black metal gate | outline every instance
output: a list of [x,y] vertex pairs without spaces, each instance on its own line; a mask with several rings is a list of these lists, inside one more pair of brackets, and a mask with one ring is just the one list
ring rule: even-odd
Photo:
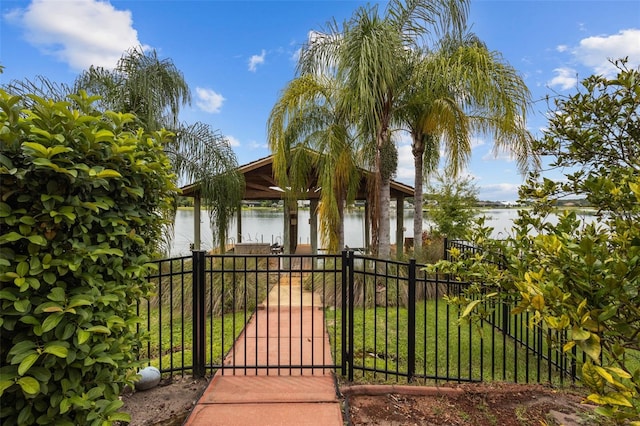
[[573,380],[576,376],[576,363],[553,344],[554,338],[547,329],[528,327],[529,317],[509,315],[510,306],[485,306],[493,313],[479,324],[460,324],[458,310],[446,302],[446,297],[460,295],[468,284],[454,280],[443,274],[428,275],[414,260],[407,262],[382,260],[345,251],[339,255],[211,255],[196,250],[191,256],[159,261],[157,272],[148,278],[157,284],[158,296],[139,308],[152,339],[141,351],[141,357],[149,358],[164,372],[192,371],[198,377],[221,369],[221,374],[264,375],[306,375],[335,370],[351,381],[358,375],[376,380],[468,381],[499,380],[519,382],[561,382],[567,377]]

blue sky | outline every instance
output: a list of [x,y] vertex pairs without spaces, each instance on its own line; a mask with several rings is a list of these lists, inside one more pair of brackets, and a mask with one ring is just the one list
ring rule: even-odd
[[[241,165],[270,155],[265,139],[267,118],[282,89],[294,77],[297,52],[312,31],[322,31],[333,18],[340,22],[350,17],[356,8],[366,3],[357,1],[289,1],[139,0],[135,1],[57,0],[3,1],[0,5],[0,63],[6,67],[0,83],[43,75],[56,82],[72,83],[80,71],[94,65],[113,67],[124,51],[138,45],[155,49],[161,58],[170,58],[183,73],[193,93],[192,105],[184,108],[181,119],[187,122],[201,121],[219,130],[230,139]],[[607,74],[611,72],[607,59],[628,56],[633,67],[640,66],[640,0],[612,1],[471,0],[469,21],[472,29],[492,50],[500,51],[506,60],[520,72],[536,101],[551,96],[576,93],[578,81],[594,73]],[[482,200],[517,200],[517,186],[523,182],[514,163],[506,155],[492,156],[492,140],[475,137],[472,159],[466,173],[474,177]],[[413,185],[412,161],[408,138],[400,138],[397,180]],[[546,102],[538,101],[526,122],[533,134],[540,137],[548,110]]]

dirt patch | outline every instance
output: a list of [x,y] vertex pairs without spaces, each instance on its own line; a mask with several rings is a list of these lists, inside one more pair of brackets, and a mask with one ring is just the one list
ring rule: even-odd
[[209,378],[197,379],[177,376],[171,379],[165,379],[157,386],[149,390],[132,392],[125,392],[122,397],[125,406],[120,410],[131,414],[131,421],[130,426],[140,426],[159,425],[166,426],[181,425],[189,414],[204,391],[209,381]]
[[559,391],[539,385],[495,384],[470,384],[446,388],[458,391],[437,394],[433,392],[427,395],[392,393],[377,395],[345,395],[350,420],[352,425],[376,425],[380,426],[401,425],[469,425],[492,426],[557,425],[571,426],[599,424],[593,413],[593,407],[581,404],[583,397],[570,391]]
[[[593,415],[593,407],[582,404],[583,397],[576,392],[565,390],[556,390],[544,386],[494,383],[490,384],[470,384],[444,387],[454,390],[424,395],[414,390],[407,394],[405,387],[377,389],[374,395],[364,395],[350,387],[343,388],[345,410],[350,418],[344,424],[357,425],[397,426],[414,425],[440,425],[455,426],[459,425],[496,426],[554,425],[575,426],[603,424]],[[207,386],[208,379],[194,379],[190,377],[179,377],[165,381],[153,389],[123,395],[124,410],[132,415],[130,426],[160,425],[165,426],[182,424]]]

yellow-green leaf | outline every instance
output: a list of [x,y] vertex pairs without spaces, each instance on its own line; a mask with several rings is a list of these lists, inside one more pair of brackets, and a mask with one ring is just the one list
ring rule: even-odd
[[27,312],[31,304],[30,300],[26,299],[22,299],[14,301],[14,307],[16,311],[23,314]]
[[531,299],[531,304],[535,309],[539,311],[543,311],[545,306],[545,301],[543,296],[538,294]]
[[632,375],[625,371],[617,367],[606,367],[606,369],[612,372],[618,376],[619,377],[629,379],[633,376]]
[[594,338],[594,335],[591,335],[589,339],[582,341],[578,341],[581,348],[593,361],[598,362],[600,357],[601,352],[601,348],[600,343],[598,339]]
[[69,308],[74,308],[80,306],[84,306],[91,305],[92,302],[90,300],[86,299],[86,296],[76,296],[72,297],[67,306]]
[[95,141],[98,142],[111,141],[114,137],[114,135],[112,131],[104,129],[100,129],[102,130],[98,130],[95,134]]
[[573,340],[582,341],[587,340],[591,336],[590,332],[575,326],[572,328],[572,332],[571,337]]
[[599,366],[594,366],[595,371],[608,382],[613,384],[614,380],[612,376],[612,375],[603,368]]
[[110,169],[106,169],[96,174],[96,177],[101,178],[109,178],[122,177],[122,175],[118,172],[114,170]]
[[43,157],[47,157],[48,156],[48,152],[47,148],[43,145],[38,143],[32,142],[25,142],[21,144],[23,145],[22,146],[30,149],[34,154],[38,154]]
[[51,354],[56,356],[60,358],[66,358],[68,353],[68,349],[66,347],[59,345],[58,345],[53,344],[45,346],[43,352]]
[[46,238],[40,235],[32,235],[27,237],[27,239],[32,243],[41,246],[45,246],[47,245],[47,241]]
[[55,312],[47,317],[43,322],[42,325],[42,331],[43,333],[49,331],[53,329],[59,324],[63,317],[63,313],[59,312]]
[[71,404],[68,398],[64,398],[60,403],[59,410],[60,408],[60,413],[63,414],[67,412],[71,407]]
[[39,354],[36,352],[33,353],[28,355],[23,359],[19,365],[18,370],[18,374],[21,376],[25,374],[37,360],[39,358]]
[[467,305],[461,316],[463,318],[469,315],[472,310],[482,301],[478,300],[474,300]]
[[576,344],[576,342],[574,341],[568,341],[563,347],[563,352],[567,352],[571,350]]
[[49,151],[47,155],[49,159],[50,158],[54,156],[59,154],[73,151],[74,150],[70,148],[65,146],[58,145],[50,148],[47,150]]
[[3,380],[1,381],[0,382],[0,396],[2,396],[2,395],[6,389],[13,385],[15,383],[11,380]]
[[30,266],[28,262],[25,262],[23,261],[19,263],[16,269],[16,271],[19,276],[23,277],[29,273]]
[[98,325],[99,326],[93,326],[88,328],[87,331],[96,333],[100,333],[109,334],[111,333],[109,329],[107,327]]
[[109,415],[109,421],[114,422],[122,422],[129,423],[131,422],[131,418],[130,414],[121,412],[116,412],[114,413]]
[[612,392],[605,395],[594,394],[588,395],[587,399],[597,404],[602,405],[613,405],[618,406],[633,407],[633,405],[628,398],[624,395],[620,393],[616,392]]
[[38,381],[32,377],[26,376],[28,377],[23,377],[18,380],[17,383],[22,389],[26,394],[34,395],[38,393],[40,389],[40,385]]
[[78,344],[84,344],[89,338],[91,334],[91,333],[85,330],[78,330],[77,334],[78,338]]

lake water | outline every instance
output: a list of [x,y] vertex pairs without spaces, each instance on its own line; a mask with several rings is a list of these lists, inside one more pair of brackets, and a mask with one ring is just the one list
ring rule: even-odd
[[[242,210],[242,241],[247,242],[282,243],[283,233],[283,214],[281,210]],[[194,240],[193,226],[194,216],[193,210],[179,210],[176,215],[173,244],[171,251],[171,256],[190,254],[190,245]],[[513,219],[517,218],[517,209],[489,209],[481,211],[486,218],[486,225],[494,228],[492,238],[504,238],[510,233]],[[364,209],[347,212],[345,219],[345,244],[351,247],[364,247]],[[300,209],[299,213],[298,240],[299,244],[310,244],[309,210]],[[209,225],[208,212],[202,211],[201,233],[202,249],[208,250],[212,248],[211,230]],[[405,209],[404,220],[404,237],[413,237],[413,213],[411,209]],[[229,229],[229,243],[236,242],[237,227],[234,219]],[[391,223],[392,243],[395,243],[396,215],[393,209],[391,213]],[[586,213],[582,213],[581,217],[587,222],[594,219],[593,215]],[[429,229],[430,223],[425,220],[424,225],[425,230]],[[550,222],[554,222],[555,218],[551,218]]]

